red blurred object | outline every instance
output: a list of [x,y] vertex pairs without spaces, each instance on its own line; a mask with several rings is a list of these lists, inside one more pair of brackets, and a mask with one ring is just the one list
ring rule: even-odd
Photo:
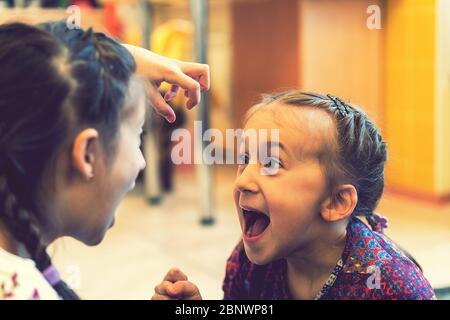
[[72,5],[77,5],[83,8],[91,8],[98,7],[98,4],[96,0],[72,0],[70,1]]
[[123,26],[121,22],[117,13],[117,8],[116,4],[112,3],[106,3],[104,6],[104,25],[109,34],[118,38],[121,38],[123,33]]

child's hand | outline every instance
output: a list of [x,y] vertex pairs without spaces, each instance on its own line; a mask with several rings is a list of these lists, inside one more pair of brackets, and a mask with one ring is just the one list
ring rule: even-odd
[[152,298],[152,300],[172,300],[176,299],[185,300],[203,300],[199,291],[196,285],[191,282],[189,282],[187,276],[177,268],[172,268],[166,275],[161,283],[155,287],[155,293]]
[[[150,81],[152,85],[148,89],[149,100],[156,111],[163,116],[170,122],[175,122],[175,114],[171,107],[166,102],[177,96],[180,89],[184,90],[184,94],[188,98],[186,108],[191,109],[200,102],[200,92],[210,89],[210,81],[209,66],[205,64],[193,63],[172,59],[156,54],[146,49],[130,45],[123,45],[128,49],[135,59],[137,66],[137,72]],[[157,89],[163,81],[171,85],[170,89],[163,98]]]

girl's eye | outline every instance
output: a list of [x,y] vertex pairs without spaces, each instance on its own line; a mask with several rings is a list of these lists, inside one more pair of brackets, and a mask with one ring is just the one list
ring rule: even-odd
[[283,167],[281,163],[278,159],[273,158],[269,158],[269,161],[263,165],[265,166],[263,167],[270,169],[278,169],[283,168]]

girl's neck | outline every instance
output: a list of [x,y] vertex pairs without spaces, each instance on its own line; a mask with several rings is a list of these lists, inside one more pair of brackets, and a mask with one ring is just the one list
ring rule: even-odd
[[337,238],[331,241],[322,240],[322,239],[315,241],[310,247],[301,250],[286,258],[287,266],[287,276],[290,292],[294,299],[314,299],[334,269],[338,261],[341,257],[345,247],[346,237],[346,230],[344,229]]
[[14,255],[19,256],[25,258],[29,258],[29,256],[25,248],[22,243],[18,242],[12,235],[2,221],[0,221],[0,248]]

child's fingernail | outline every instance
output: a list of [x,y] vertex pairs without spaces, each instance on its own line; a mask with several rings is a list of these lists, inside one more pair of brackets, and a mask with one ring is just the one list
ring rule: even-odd
[[176,116],[174,115],[169,115],[171,116],[166,116],[165,119],[170,123],[171,123],[175,122],[176,118]]

